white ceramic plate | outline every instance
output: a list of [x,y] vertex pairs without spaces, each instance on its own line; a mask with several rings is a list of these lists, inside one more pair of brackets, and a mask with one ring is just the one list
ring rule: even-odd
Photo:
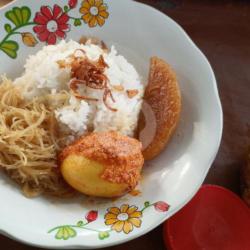
[[[220,143],[222,131],[222,112],[214,75],[208,61],[178,24],[165,15],[150,7],[130,0],[87,0],[83,1],[49,0],[34,1],[18,0],[0,10],[0,73],[13,78],[22,73],[24,61],[29,54],[33,54],[46,44],[38,39],[53,43],[59,40],[58,35],[77,40],[83,35],[100,37],[110,45],[115,44],[121,54],[125,55],[136,67],[145,80],[147,79],[150,56],[156,55],[167,60],[177,72],[183,99],[183,108],[178,129],[168,148],[155,160],[146,164],[143,173],[143,180],[138,188],[142,193],[136,196],[128,195],[115,201],[101,200],[92,200],[83,197],[69,201],[48,199],[43,197],[32,199],[25,198],[17,187],[4,176],[0,176],[0,196],[2,200],[0,208],[0,230],[2,234],[29,244],[52,248],[98,248],[122,243],[135,238],[151,230],[175,213],[189,201],[201,185],[215,157]],[[86,15],[89,10],[91,14],[100,14],[97,24],[94,19],[90,22],[84,22],[81,18],[84,14],[85,21],[90,19]],[[47,29],[52,33],[58,31],[56,36],[52,35],[48,38]],[[79,10],[82,5],[86,8],[80,14]],[[54,10],[54,20],[51,20],[50,15]],[[33,30],[39,22],[43,24]],[[106,218],[115,218],[113,221]],[[68,14],[62,13],[69,10]],[[68,21],[67,15],[71,17]]]

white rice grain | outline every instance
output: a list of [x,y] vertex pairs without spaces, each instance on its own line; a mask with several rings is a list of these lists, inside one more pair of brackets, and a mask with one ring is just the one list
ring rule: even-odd
[[[24,96],[28,99],[49,93],[55,93],[60,90],[65,90],[70,92],[69,85],[71,77],[71,71],[70,67],[60,68],[57,61],[63,60],[70,63],[70,55],[73,54],[80,57],[85,55],[79,50],[84,50],[88,59],[93,60],[98,60],[101,54],[103,55],[105,62],[110,66],[104,70],[107,77],[108,77],[109,87],[112,91],[115,101],[108,99],[109,105],[117,109],[117,113],[112,111],[106,107],[102,100],[103,90],[99,90],[91,89],[85,86],[80,86],[79,90],[82,94],[99,99],[97,102],[79,100],[72,96],[70,100],[69,106],[61,108],[55,111],[56,117],[61,124],[65,125],[73,132],[79,134],[83,134],[87,132],[88,127],[92,127],[96,131],[103,131],[114,130],[126,135],[132,136],[137,125],[138,115],[141,108],[144,86],[141,82],[139,75],[133,65],[128,62],[124,57],[118,54],[113,45],[109,54],[98,46],[88,43],[84,45],[73,41],[67,42],[63,41],[56,45],[52,45],[46,46],[34,55],[30,56],[27,60],[25,66],[25,71],[23,75],[15,80],[15,84],[22,86]],[[135,89],[139,91],[135,97],[131,98],[127,96],[126,90],[133,90]],[[112,88],[115,86],[123,86],[123,91],[118,91]]]

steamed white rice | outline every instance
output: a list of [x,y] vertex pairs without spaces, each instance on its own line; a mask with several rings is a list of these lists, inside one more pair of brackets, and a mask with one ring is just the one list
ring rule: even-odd
[[[57,45],[46,46],[36,54],[28,58],[25,65],[25,71],[23,75],[15,80],[15,84],[21,84],[23,91],[23,95],[28,99],[48,93],[55,93],[61,90],[69,91],[69,84],[71,76],[71,68],[60,68],[57,62],[61,60],[69,60],[69,56],[73,54],[79,56],[83,56],[82,52],[76,49],[82,49],[86,52],[86,56],[92,60],[98,60],[100,55],[103,55],[105,62],[110,66],[104,71],[108,78],[110,87],[115,100],[115,104],[110,100],[108,100],[111,107],[119,111],[114,112],[107,108],[103,102],[102,98],[103,94],[103,90],[97,90],[91,89],[85,86],[81,86],[79,91],[88,96],[98,98],[98,102],[79,100],[72,95],[68,106],[59,108],[54,111],[58,121],[69,129],[74,133],[81,135],[87,132],[89,127],[92,127],[94,131],[102,131],[115,130],[125,135],[132,136],[137,125],[138,115],[141,108],[144,87],[139,76],[134,66],[127,61],[123,56],[117,54],[116,48],[112,46],[111,51],[107,52],[103,50],[98,46],[88,43],[85,45],[72,41],[67,42],[63,41]],[[135,89],[140,92],[132,98],[128,97],[126,90],[133,90]],[[122,91],[115,90],[112,86],[123,86],[124,90]]]

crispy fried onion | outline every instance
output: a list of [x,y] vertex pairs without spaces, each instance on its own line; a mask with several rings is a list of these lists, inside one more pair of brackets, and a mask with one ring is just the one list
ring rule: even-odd
[[[111,91],[108,86],[108,79],[104,72],[106,67],[109,67],[104,60],[102,54],[97,61],[91,61],[85,57],[75,57],[71,65],[71,71],[72,79],[70,83],[70,88],[73,92],[76,98],[81,99],[92,101],[98,101],[98,99],[86,96],[81,95],[78,90],[79,85],[84,85],[90,88],[100,90],[104,90],[103,95],[103,101],[106,107],[112,111],[116,112],[118,110],[111,107],[108,102],[109,97],[114,103],[115,101]],[[86,52],[80,50],[84,53]]]

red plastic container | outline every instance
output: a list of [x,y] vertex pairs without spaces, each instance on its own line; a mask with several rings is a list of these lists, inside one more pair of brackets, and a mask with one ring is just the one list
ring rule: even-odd
[[250,250],[250,210],[244,202],[236,195],[227,189],[213,185],[203,185],[193,199],[181,210],[175,215],[165,222],[164,227],[164,238],[166,246],[168,250]]

